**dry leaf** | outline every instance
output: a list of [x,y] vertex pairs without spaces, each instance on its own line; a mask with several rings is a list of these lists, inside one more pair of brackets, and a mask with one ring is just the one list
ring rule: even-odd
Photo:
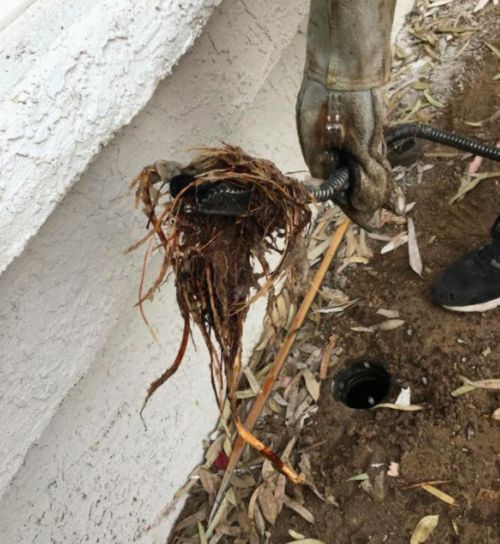
[[473,391],[477,389],[478,388],[474,387],[468,385],[464,385],[460,387],[451,392],[451,396],[455,397],[456,398],[460,396]]
[[207,515],[206,509],[203,508],[196,513],[189,516],[178,523],[174,527],[172,533],[177,533],[185,529],[196,525],[206,519]]
[[288,402],[277,392],[274,392],[273,397],[273,398],[277,404],[283,407],[287,407],[288,406]]
[[220,479],[217,475],[210,472],[206,468],[201,468],[199,472],[200,480],[203,487],[207,494],[211,495],[215,494],[218,488],[220,483]]
[[226,493],[226,499],[228,500],[229,504],[235,507],[239,507],[239,502],[236,496],[235,492],[233,488],[229,488]]
[[483,9],[488,4],[490,0],[479,0],[473,10],[473,13],[475,13]]
[[331,237],[329,237],[314,248],[307,253],[307,258],[312,266],[322,255],[326,251],[329,246],[331,241]]
[[430,515],[422,518],[418,523],[411,537],[410,544],[421,544],[427,541],[429,537],[436,528],[439,522],[439,515]]
[[176,501],[185,495],[197,484],[198,478],[198,472],[202,466],[197,466],[189,476],[188,481],[182,488],[178,490],[174,496],[174,500]]
[[250,487],[254,487],[256,481],[249,475],[245,475],[242,477],[236,476],[238,475],[233,474],[230,481],[230,485],[236,489],[241,489],[245,490]]
[[362,473],[357,475],[355,475],[345,481],[364,481],[369,480],[369,475],[366,473]]
[[435,487],[429,484],[424,484],[419,487],[444,502],[452,506],[456,506],[456,502],[454,498]]
[[453,159],[454,158],[459,157],[461,154],[457,152],[452,152],[440,151],[438,152],[430,152],[424,153],[424,157],[433,158]]
[[434,0],[434,1],[430,3],[429,7],[433,8],[449,4],[455,1],[456,0]]
[[248,516],[250,520],[254,520],[255,518],[255,513],[256,505],[261,489],[262,486],[258,486],[253,492],[249,502],[248,509]]
[[[290,458],[290,455],[295,445],[297,440],[297,436],[293,436],[290,440],[287,445],[283,451],[282,456],[281,456],[283,461],[289,462]],[[285,480],[286,482],[286,477]]]
[[295,540],[293,541],[286,544],[324,544],[324,542],[317,539],[309,538],[305,538],[307,539]]
[[292,529],[290,529],[289,528],[288,533],[294,540],[303,540],[305,537],[306,536],[302,534],[297,532]]
[[359,246],[360,256],[369,259],[373,258],[373,252],[368,245],[367,240],[367,233],[364,229],[360,229],[359,240],[358,244]]
[[232,448],[232,444],[228,437],[227,435],[224,441],[223,448],[224,452],[228,458],[231,456]]
[[399,411],[412,412],[420,411],[424,409],[424,407],[420,405],[400,405],[392,403],[381,403],[381,404],[374,405],[372,409],[376,409],[385,408]]
[[357,299],[351,300],[345,303],[333,306],[330,306],[316,310],[316,313],[328,314],[333,313],[339,313],[343,312],[358,303],[360,299],[359,298]]
[[279,514],[281,509],[281,506],[277,504],[274,494],[269,485],[264,483],[258,496],[258,501],[263,515],[268,522],[272,525],[274,525]]
[[257,530],[260,536],[263,537],[266,531],[266,526],[264,518],[258,504],[256,504],[255,507],[255,524],[257,528]]
[[395,319],[399,318],[400,314],[399,311],[395,310],[383,309],[382,308],[377,311],[377,314],[387,318],[390,319]]
[[265,482],[270,480],[273,479],[276,474],[276,472],[273,466],[273,465],[269,459],[265,459],[262,465],[261,474],[262,472],[262,480]]
[[222,448],[225,437],[222,433],[214,440],[207,450],[205,454],[205,467],[210,468],[218,457]]
[[355,332],[374,333],[376,330],[376,328],[374,327],[354,326],[356,327],[352,327],[349,329]]
[[470,191],[476,187],[482,180],[498,177],[500,176],[500,170],[495,172],[486,173],[480,174],[476,174],[471,176],[465,175],[462,177],[460,187],[456,194],[450,199],[449,203],[451,205],[460,200]]
[[372,239],[379,241],[388,242],[392,240],[394,238],[393,237],[386,235],[375,233],[367,233],[367,236]]
[[284,502],[285,506],[294,511],[307,521],[312,524],[316,521],[312,513],[308,509],[301,505],[296,501],[285,495]]
[[409,110],[407,114],[402,120],[403,122],[407,122],[414,117],[417,112],[421,109],[423,105],[422,100],[418,98],[413,107]]
[[500,379],[488,379],[484,380],[472,381],[462,376],[461,378],[465,385],[458,388],[451,392],[452,397],[458,397],[460,396],[478,389],[500,390]]
[[288,322],[290,313],[290,295],[288,289],[283,289],[278,296],[276,300],[273,308],[271,314],[271,321],[273,325],[277,328],[284,326]]
[[496,390],[500,390],[500,379],[485,379],[476,381],[472,381],[465,377],[461,377],[465,385],[476,388],[481,389]]
[[[479,121],[473,122],[464,121],[464,123],[470,126],[477,127],[482,127],[484,124],[493,122],[500,118],[500,109],[497,109],[493,114]],[[500,147],[500,142],[497,142],[496,147]],[[471,173],[476,173],[474,172],[468,172]]]
[[[425,44],[424,43],[423,48],[431,58],[439,62],[441,61],[441,59],[440,55],[427,44]],[[426,105],[422,104],[422,108],[423,107]]]
[[[288,405],[286,409],[285,421],[285,425],[288,426],[292,423],[299,403],[298,394],[298,385],[295,381],[295,384],[293,380],[287,388],[289,392],[288,396],[286,390],[285,392],[284,398],[288,400]],[[302,373],[301,371],[298,376],[301,377]]]
[[409,262],[411,269],[422,278],[422,273],[423,267],[419,249],[418,245],[416,232],[413,220],[410,218],[408,218],[408,240]]
[[[275,487],[274,495],[278,510],[281,512],[283,508],[285,495],[286,486],[287,480],[286,476],[279,474],[277,480],[276,489]],[[285,451],[282,457],[283,461],[289,462],[288,456]]]
[[251,370],[248,366],[243,367],[243,372],[249,384],[252,391],[255,395],[259,393],[261,388],[259,382]]
[[[302,427],[303,421],[309,417],[309,411],[311,408],[311,400],[308,396],[299,404],[296,411],[293,415],[293,417],[289,424],[294,424],[299,422],[299,427]],[[315,405],[316,411],[318,406]]]
[[206,535],[207,539],[211,538],[215,529],[226,516],[228,512],[231,507],[228,498],[228,491],[223,499],[221,504],[209,525],[206,531]]
[[343,311],[357,303],[359,299],[354,300],[350,300],[349,296],[339,289],[335,289],[324,287],[320,292],[321,297],[329,302],[329,306],[315,311],[321,313],[338,313]]
[[347,246],[346,251],[346,256],[351,257],[358,252],[358,244],[354,229],[355,228],[352,224],[347,232],[345,237]]
[[397,235],[387,244],[380,250],[380,254],[385,254],[390,252],[400,247],[408,242],[408,235],[405,231]]
[[208,544],[208,541],[207,536],[203,527],[201,523],[198,523],[198,532],[200,540],[200,544]]
[[381,331],[388,331],[396,329],[402,326],[405,322],[404,320],[398,319],[390,319],[388,320],[376,325],[376,328]]
[[312,372],[308,369],[304,369],[303,373],[303,377],[306,385],[306,389],[315,402],[317,402],[319,398],[320,394],[320,384],[316,380]]
[[312,472],[312,468],[310,459],[310,455],[307,453],[303,453],[300,460],[299,465],[300,471],[305,479],[305,483],[313,492],[320,500],[325,501],[324,496],[320,493],[315,484],[313,479]]
[[426,82],[422,81],[418,81],[413,84],[413,89],[418,90],[426,90],[430,88],[430,84]]
[[[407,204],[405,210],[405,215],[412,211],[415,207],[416,206],[416,202],[411,202]],[[430,168],[433,168],[434,165],[427,165],[423,167],[424,171],[426,171]]]
[[247,390],[238,391],[236,395],[239,400],[243,400],[252,398],[256,396],[256,393],[250,389],[245,389]]
[[487,42],[484,42],[487,47],[500,59],[500,50],[492,44]]
[[444,108],[445,106],[440,102],[433,97],[428,89],[425,89],[423,93],[428,102],[433,106],[439,108]]

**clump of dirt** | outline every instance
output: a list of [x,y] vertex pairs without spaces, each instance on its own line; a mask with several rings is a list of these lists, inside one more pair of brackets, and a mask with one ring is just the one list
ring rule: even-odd
[[[137,188],[136,200],[142,203],[150,225],[149,244],[145,257],[145,265],[152,251],[155,234],[163,254],[163,263],[153,284],[139,299],[141,309],[144,301],[152,298],[170,270],[174,273],[178,305],[184,321],[184,331],[178,353],[172,365],[149,388],[146,400],[167,380],[172,376],[181,364],[189,338],[191,320],[200,328],[210,355],[212,383],[222,414],[226,393],[230,400],[233,417],[237,419],[236,391],[241,369],[241,359],[243,324],[249,308],[251,291],[255,290],[252,300],[264,294],[268,294],[268,313],[272,310],[276,298],[275,285],[279,279],[285,279],[293,297],[303,269],[303,234],[310,221],[309,195],[303,184],[282,174],[270,161],[253,158],[237,147],[227,145],[221,148],[204,148],[191,164],[181,171],[185,182],[171,199],[171,191],[154,188],[160,181],[172,185],[179,177],[163,180],[158,170],[160,166],[146,167],[133,183]],[[219,186],[229,183],[235,189],[250,189],[250,198],[247,210],[240,215],[232,216],[199,213],[197,198],[206,185]],[[269,261],[271,252],[282,254],[278,265],[273,267]],[[255,272],[257,263],[260,267],[260,273]]]

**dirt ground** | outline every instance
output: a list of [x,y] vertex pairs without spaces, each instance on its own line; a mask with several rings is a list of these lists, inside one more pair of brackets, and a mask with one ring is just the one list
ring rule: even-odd
[[[439,523],[427,542],[431,544],[500,544],[500,423],[490,416],[500,405],[499,391],[476,390],[454,399],[449,393],[462,385],[461,375],[473,380],[500,377],[500,308],[484,314],[455,314],[432,304],[429,290],[434,278],[452,261],[488,238],[489,230],[500,209],[500,178],[485,179],[459,202],[451,206],[448,200],[455,194],[470,157],[427,143],[419,164],[407,169],[401,182],[407,185],[407,201],[416,203],[412,213],[424,266],[422,279],[409,268],[407,245],[381,256],[382,242],[367,240],[374,255],[367,265],[349,267],[340,277],[333,267],[324,285],[341,289],[358,304],[341,313],[322,314],[316,334],[307,341],[323,350],[332,334],[338,335],[337,347],[341,353],[322,384],[316,413],[308,419],[299,433],[284,423],[284,416],[263,417],[256,433],[281,453],[292,436],[298,436],[291,459],[296,467],[303,453],[308,453],[313,478],[322,499],[308,488],[287,484],[286,494],[308,509],[314,518],[313,523],[286,506],[281,509],[274,525],[257,537],[248,538],[229,521],[219,542],[265,542],[283,544],[301,536],[328,544],[407,544],[421,517],[439,514]],[[463,67],[446,83],[454,92],[432,124],[493,142],[500,140],[499,120],[493,119],[474,127],[465,123],[490,118],[499,108],[498,58],[484,47],[468,53]],[[352,410],[334,399],[331,392],[332,376],[347,364],[358,359],[383,361],[393,378],[388,400],[393,403],[402,387],[411,387],[411,403],[424,406],[418,413],[387,410]],[[206,521],[208,510],[206,490],[193,492],[179,520]],[[369,327],[384,320],[378,309],[397,310],[404,325],[392,331],[354,332],[352,327]],[[413,484],[441,480],[447,482],[435,486],[455,499],[457,505],[451,506]],[[236,491],[243,525],[248,524],[248,501],[254,489]],[[172,538],[171,542],[203,542],[196,530]],[[499,48],[498,19],[490,18],[490,42]],[[210,487],[217,487],[223,470],[210,468]],[[252,487],[260,481],[251,468],[241,470]],[[406,227],[389,223],[381,233],[392,236]],[[484,160],[479,172],[499,171],[499,164]],[[370,484],[347,480],[358,474],[368,474]],[[387,475],[390,463],[398,463],[397,476]],[[484,490],[495,492],[486,497]],[[423,165],[425,171],[417,183]]]
[[[500,376],[500,309],[484,314],[463,315],[449,312],[433,304],[429,294],[432,281],[449,263],[487,238],[491,226],[500,209],[500,182],[487,180],[451,208],[449,201],[457,189],[458,174],[464,171],[464,161],[424,157],[425,163],[436,165],[424,175],[421,184],[407,189],[408,200],[417,202],[412,215],[415,222],[424,268],[422,280],[409,267],[406,245],[386,255],[377,254],[369,264],[347,274],[348,283],[344,290],[353,299],[361,299],[356,306],[340,315],[323,319],[319,339],[324,345],[333,331],[340,336],[338,345],[344,348],[338,367],[358,358],[383,361],[393,377],[392,400],[403,386],[411,386],[412,402],[425,405],[422,412],[402,413],[386,410],[351,410],[332,398],[329,379],[324,382],[317,414],[304,429],[296,450],[309,450],[315,483],[321,492],[333,495],[336,505],[320,500],[310,490],[305,491],[305,505],[315,516],[315,523],[311,525],[289,509],[284,509],[277,520],[271,543],[289,542],[289,529],[331,544],[407,544],[412,531],[423,516],[440,514],[439,524],[428,543],[500,544],[500,503],[477,498],[481,489],[500,490],[500,424],[490,416],[500,404],[499,392],[476,391],[455,399],[449,393],[461,385],[460,376],[478,379]],[[498,107],[498,82],[491,81],[499,64],[486,58],[479,62],[476,57],[463,76],[464,91],[452,99],[437,124],[443,128],[472,133],[462,121],[488,118]],[[381,308],[398,310],[406,325],[396,330],[370,334],[351,331],[351,327],[369,326],[383,319],[375,312]],[[406,489],[412,484],[428,480],[446,480],[450,482],[438,487],[457,500],[457,506],[449,506],[421,489]],[[380,488],[375,498],[364,491],[359,482],[347,480],[354,475],[367,472]],[[498,123],[474,132],[492,143],[500,138]],[[389,462],[399,463],[399,477],[386,476]],[[481,172],[498,170],[498,164],[484,162]],[[425,151],[437,151],[436,146],[426,145]],[[335,288],[336,280],[332,273],[329,282]],[[373,249],[382,245],[371,242]]]

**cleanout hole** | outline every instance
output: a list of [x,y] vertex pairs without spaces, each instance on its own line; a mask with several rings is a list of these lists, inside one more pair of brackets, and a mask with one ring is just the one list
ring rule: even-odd
[[349,365],[334,375],[332,386],[334,398],[352,409],[369,409],[383,401],[389,392],[391,385],[391,376],[382,363],[367,361],[361,361]]

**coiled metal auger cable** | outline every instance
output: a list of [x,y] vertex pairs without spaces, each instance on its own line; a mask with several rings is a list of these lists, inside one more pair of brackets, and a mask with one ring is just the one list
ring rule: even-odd
[[[387,128],[385,136],[385,141],[387,145],[392,145],[399,141],[411,138],[420,138],[438,143],[483,157],[491,160],[500,161],[500,148],[487,144],[476,139],[446,131],[424,124],[402,124]],[[318,201],[322,202],[338,199],[339,195],[348,191],[350,184],[350,170],[346,167],[333,168],[332,172],[328,178],[318,187],[310,186],[307,187],[312,196]]]

